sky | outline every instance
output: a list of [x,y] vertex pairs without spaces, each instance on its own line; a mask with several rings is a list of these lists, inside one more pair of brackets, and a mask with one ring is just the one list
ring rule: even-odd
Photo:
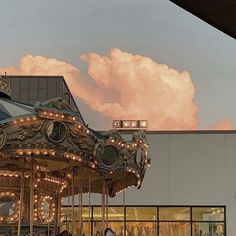
[[236,41],[230,37],[211,26],[167,0],[49,0],[22,0],[1,1],[1,16],[0,27],[1,31],[0,40],[0,74],[5,71],[9,74],[63,74],[74,96],[80,110],[85,120],[93,129],[110,129],[112,119],[147,119],[151,130],[221,129],[233,129],[236,125],[236,110],[234,104],[236,97],[235,89],[236,85],[235,75],[236,49]]

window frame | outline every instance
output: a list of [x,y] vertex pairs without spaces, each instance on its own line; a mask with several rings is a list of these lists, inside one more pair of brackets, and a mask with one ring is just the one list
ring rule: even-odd
[[[145,222],[156,223],[157,227],[157,236],[159,236],[160,230],[160,223],[169,222],[183,222],[190,223],[190,236],[193,236],[193,227],[194,223],[222,223],[224,226],[224,235],[226,236],[226,206],[224,205],[124,205],[126,206],[118,205],[110,205],[107,207],[119,207],[124,208],[124,219],[122,220],[113,220],[115,219],[108,220],[108,224],[110,222],[123,222],[124,224],[124,232],[125,232],[124,236],[126,235],[126,229],[127,223],[136,222]],[[193,208],[223,208],[224,212],[224,219],[221,221],[201,221],[193,220]],[[190,219],[188,220],[161,220],[160,217],[160,208],[189,208],[190,210]],[[145,220],[141,219],[137,220],[133,220],[127,219],[127,208],[133,208],[131,207],[140,208],[156,208],[156,220]],[[89,223],[91,223],[91,234],[92,236],[94,234],[93,229],[94,231],[93,226],[94,222],[100,222],[100,220],[96,220],[93,218],[94,208],[98,208],[102,206],[99,205],[91,205],[91,216],[90,220],[83,221]],[[71,205],[65,205],[61,207],[64,208],[71,207]],[[84,205],[83,207],[88,207],[88,205]],[[75,207],[79,207],[77,204]],[[105,220],[106,222],[106,217]]]

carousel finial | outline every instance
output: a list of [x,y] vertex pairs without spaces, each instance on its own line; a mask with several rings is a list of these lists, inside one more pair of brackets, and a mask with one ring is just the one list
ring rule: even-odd
[[10,85],[10,81],[7,78],[6,72],[5,71],[5,75],[0,75],[0,96],[10,98],[11,96],[12,90]]

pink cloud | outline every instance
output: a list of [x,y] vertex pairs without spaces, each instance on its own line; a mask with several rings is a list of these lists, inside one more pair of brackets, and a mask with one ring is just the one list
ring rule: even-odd
[[213,126],[213,129],[218,130],[230,130],[234,129],[232,122],[233,121],[227,120],[225,120],[221,122],[216,124],[216,125]]
[[71,90],[74,94],[77,92],[77,88],[79,87],[77,81],[76,81],[78,76],[79,78],[80,71],[75,67],[65,62],[52,58],[48,58],[40,56],[38,56],[26,55],[21,58],[19,64],[19,68],[11,67],[0,68],[0,74],[4,74],[5,72],[9,75],[63,75],[67,81],[68,85],[69,85]]
[[[92,53],[81,56],[81,60],[85,61],[88,65],[88,73],[91,78],[86,78],[82,77],[79,69],[72,65],[56,59],[39,56],[26,55],[20,59],[19,68],[11,67],[0,68],[0,73],[27,75],[63,75],[69,87],[74,96],[82,100],[95,111],[101,112],[105,116],[115,119],[147,119],[149,123],[149,129],[154,130],[188,130],[197,129],[198,125],[198,119],[197,115],[198,107],[193,101],[195,89],[189,73],[185,71],[180,72],[164,64],[161,64],[148,57],[128,53],[114,47],[107,55],[103,56],[96,53]],[[229,121],[226,121],[214,127],[221,130],[224,127],[233,127]]]
[[[150,58],[139,55],[135,55],[116,49],[111,49],[108,55],[104,56],[93,53],[81,56],[81,59],[88,63],[88,73],[95,83],[92,85],[85,85],[88,87],[83,87],[84,93],[83,98],[94,110],[99,111],[114,119],[148,119],[150,129],[196,129],[198,122],[197,114],[198,108],[193,100],[195,89],[191,79],[189,73],[185,72],[179,72],[165,65],[156,62]],[[100,96],[97,96],[98,92]]]

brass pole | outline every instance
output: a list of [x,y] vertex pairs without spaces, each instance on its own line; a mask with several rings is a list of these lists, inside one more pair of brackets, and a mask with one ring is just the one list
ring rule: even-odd
[[22,209],[24,193],[24,178],[25,162],[25,157],[23,160],[23,165],[21,178],[21,182],[20,197],[19,215],[18,226],[17,236],[20,236],[21,232],[21,223],[22,213]]
[[88,193],[89,191],[88,195],[89,193],[88,197],[89,211],[89,232],[92,236],[91,227],[91,184],[90,175],[89,178],[89,189]]
[[104,234],[105,230],[105,179],[103,179],[103,182],[102,186],[103,184],[102,191],[102,235]]
[[108,192],[106,192],[106,228],[108,228]]
[[56,235],[60,232],[58,232],[60,221],[61,214],[60,209],[61,201],[61,197],[59,195],[59,186],[57,189],[56,204],[56,215],[55,230],[55,235]]
[[82,198],[83,196],[82,195],[83,191],[82,186],[83,183],[81,179],[80,184],[80,190],[79,199],[80,213],[80,233],[82,236],[83,230],[83,221],[82,216],[83,210],[82,206],[83,202],[83,198]]
[[50,230],[49,223],[48,221],[48,236],[50,236],[50,231],[49,233]]
[[71,208],[70,199],[69,194],[70,196],[69,189],[69,185],[67,189],[68,199],[68,206],[66,212],[66,230],[69,231],[70,231],[70,229],[69,220],[72,219],[71,215],[70,206]]
[[34,189],[33,178],[33,157],[31,157],[31,164],[30,179],[30,236],[33,236],[33,220],[35,219],[33,219],[34,203],[34,192],[33,187]]
[[71,233],[72,231],[72,236],[74,236],[74,233],[75,219],[74,204],[74,169],[72,169],[72,226]]
[[125,224],[124,227],[124,236],[126,236],[126,202],[125,193],[125,189],[123,192],[123,205],[124,219]]

